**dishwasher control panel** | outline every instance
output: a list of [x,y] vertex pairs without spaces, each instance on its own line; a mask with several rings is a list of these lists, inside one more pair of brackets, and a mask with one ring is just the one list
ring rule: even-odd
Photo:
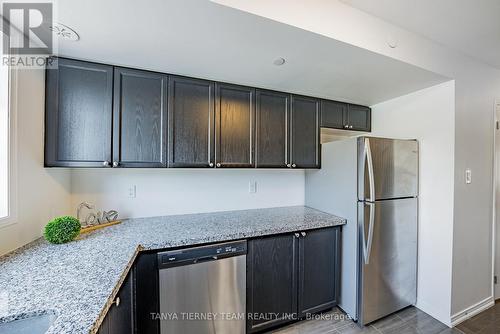
[[178,266],[218,260],[223,258],[241,255],[246,255],[247,251],[247,241],[235,241],[237,242],[232,242],[212,245],[175,250],[158,253],[158,263],[159,269]]

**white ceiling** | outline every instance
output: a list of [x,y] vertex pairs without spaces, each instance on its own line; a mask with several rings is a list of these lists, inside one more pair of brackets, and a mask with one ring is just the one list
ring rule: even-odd
[[[340,100],[370,105],[445,81],[446,79],[434,73],[316,34],[205,0],[150,0],[146,2],[115,0],[58,0],[56,4],[58,21],[76,30],[82,39],[78,42],[60,41],[58,54],[63,56],[217,80]],[[285,65],[279,67],[272,64],[276,57],[284,57],[287,61]]]
[[417,33],[500,69],[500,0],[340,0],[343,2],[408,30]]

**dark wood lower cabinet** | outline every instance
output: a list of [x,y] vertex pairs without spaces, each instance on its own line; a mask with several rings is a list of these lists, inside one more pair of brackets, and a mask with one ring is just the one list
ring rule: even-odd
[[306,231],[302,232],[299,241],[299,245],[298,260],[299,260],[298,310],[299,318],[312,313],[316,313],[330,308],[336,305],[338,301],[339,275],[340,261],[340,228],[328,228],[318,230]]
[[303,318],[309,314],[315,313],[329,309],[337,304],[339,287],[340,226],[255,239],[249,241],[248,245],[247,266],[247,333],[258,332]]
[[134,333],[134,298],[133,279],[133,275],[129,274],[123,284],[113,304],[109,310],[104,320],[99,329],[98,334],[130,334]]
[[255,239],[248,241],[247,268],[247,333],[256,332],[288,322],[290,317],[295,315],[297,308],[297,245],[298,239],[292,234],[288,234]]
[[[329,309],[338,304],[341,227],[332,227],[270,236],[248,240],[247,269],[247,311],[247,333],[260,332],[302,319],[308,315]],[[160,322],[157,316],[160,310],[157,254],[154,252],[140,254],[116,297],[121,301],[111,307],[99,329],[98,334],[125,334],[129,333],[160,334]]]

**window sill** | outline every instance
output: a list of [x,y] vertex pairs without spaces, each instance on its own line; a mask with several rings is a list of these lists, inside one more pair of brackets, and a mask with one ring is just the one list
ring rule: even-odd
[[0,230],[4,228],[6,228],[13,225],[17,224],[17,219],[15,219],[15,217],[10,216],[6,216],[8,217],[0,218]]

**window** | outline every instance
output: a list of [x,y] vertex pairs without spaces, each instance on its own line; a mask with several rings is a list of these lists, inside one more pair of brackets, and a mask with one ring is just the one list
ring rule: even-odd
[[[9,216],[9,148],[10,144],[9,143],[9,88],[8,67],[0,65],[0,220]],[[0,55],[1,53],[1,47],[0,49]],[[0,37],[2,37],[1,32]]]

